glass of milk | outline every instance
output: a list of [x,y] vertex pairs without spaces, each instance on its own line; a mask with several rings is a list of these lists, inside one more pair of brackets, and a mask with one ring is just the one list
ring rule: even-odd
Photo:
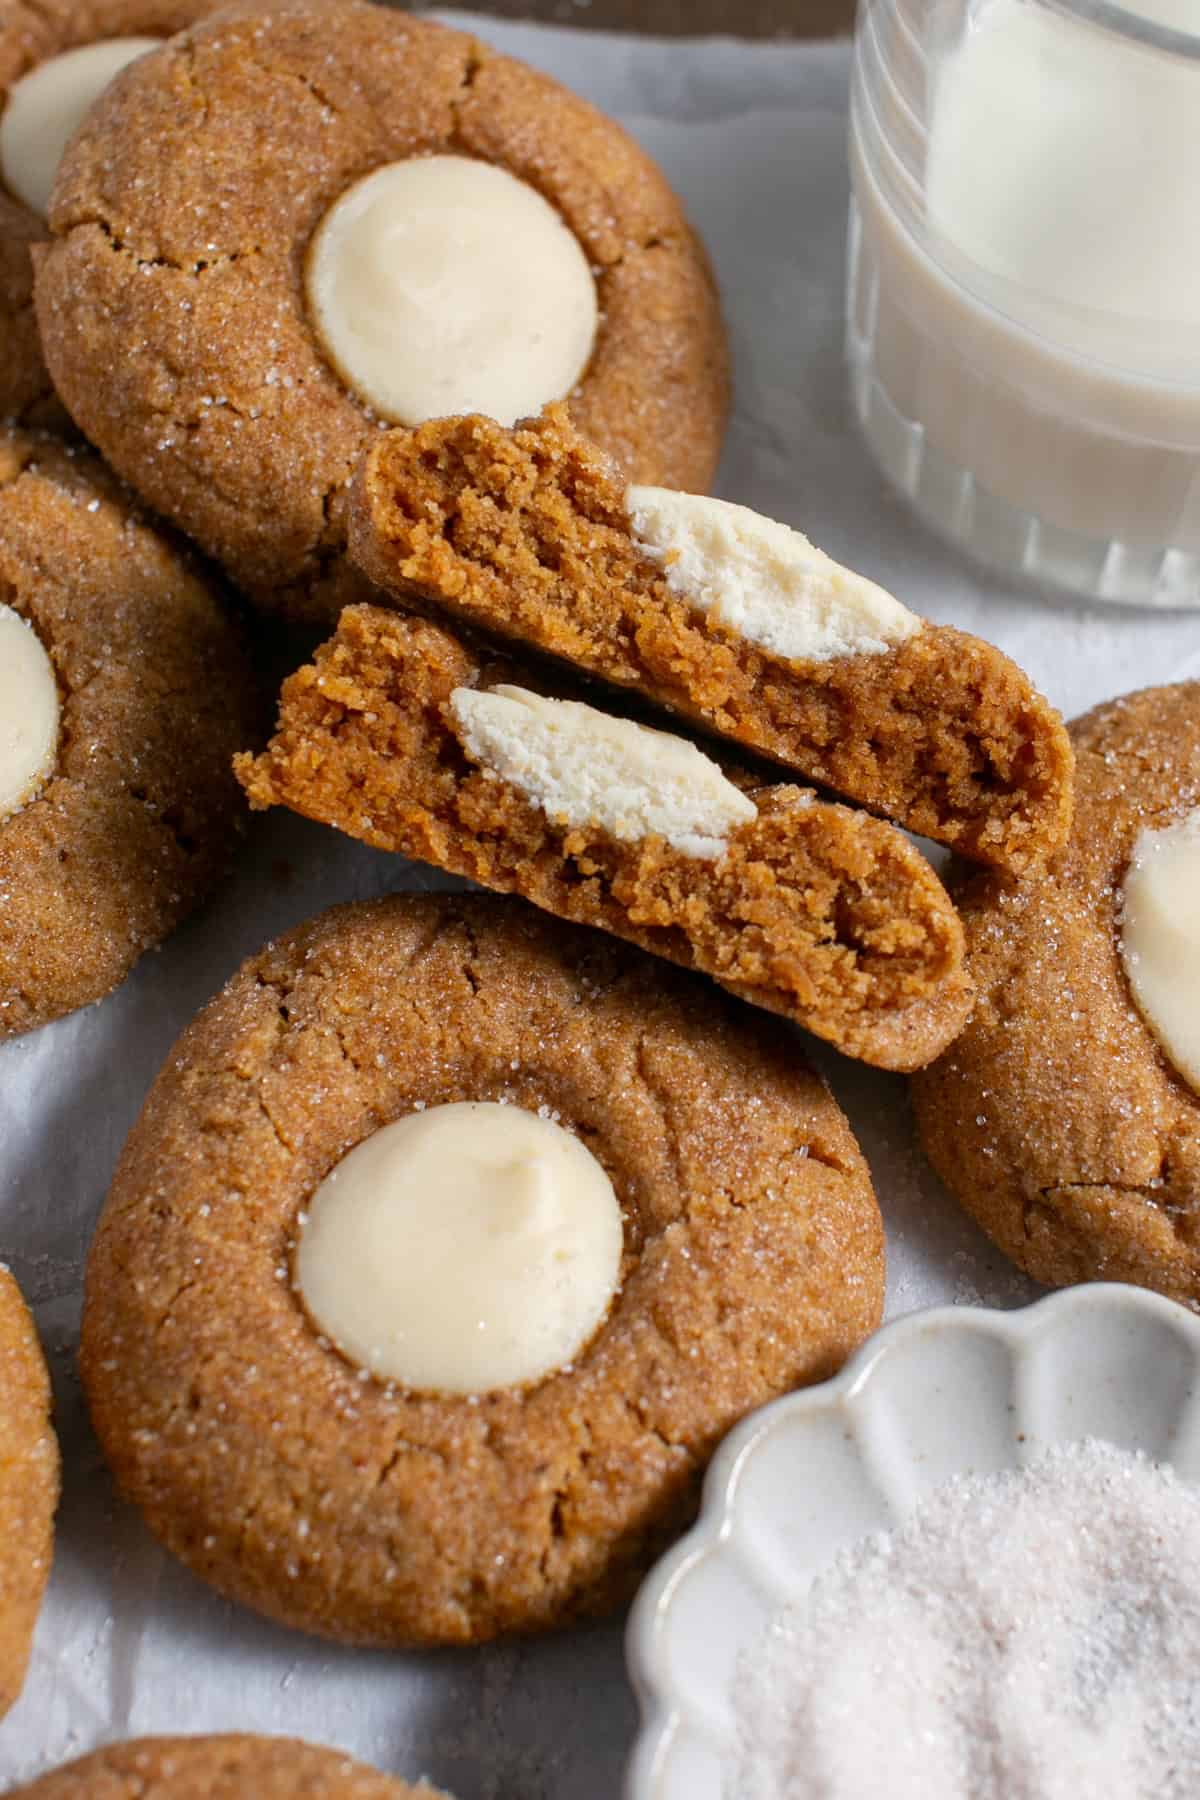
[[847,343],[855,410],[880,466],[928,522],[989,566],[1047,587],[1132,605],[1200,607],[1200,0],[861,0],[853,67]]

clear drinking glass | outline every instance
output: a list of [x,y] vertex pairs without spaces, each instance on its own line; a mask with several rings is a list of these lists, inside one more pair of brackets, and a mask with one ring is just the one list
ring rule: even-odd
[[850,135],[852,194],[848,259],[847,346],[855,411],[880,466],[932,526],[988,565],[1038,584],[1096,598],[1147,606],[1200,606],[1200,36],[1173,27],[1190,22],[1200,33],[1200,0],[1132,0],[1123,8],[1097,0],[861,0],[854,51]]

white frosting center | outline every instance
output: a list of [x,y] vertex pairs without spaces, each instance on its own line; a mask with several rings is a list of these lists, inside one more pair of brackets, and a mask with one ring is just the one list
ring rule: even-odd
[[60,712],[58,687],[51,659],[33,628],[13,609],[0,603],[0,821],[34,798],[53,771],[57,752]]
[[327,355],[346,383],[384,419],[411,426],[432,418],[479,412],[507,426],[571,392],[589,361],[598,319],[596,287],[583,249],[556,211],[535,189],[494,165],[461,156],[436,155],[385,165],[350,188],[326,214],[312,242],[306,274],[310,309]]
[[653,487],[629,486],[623,497],[633,536],[642,551],[662,562],[670,590],[745,638],[789,660],[822,661],[849,655],[880,654],[918,633],[923,622],[882,588],[842,567],[790,527],[730,502]]
[[161,39],[149,36],[132,36],[105,40],[69,50],[38,65],[13,85],[0,121],[0,173],[10,192],[40,216],[45,217],[58,166],[67,144],[96,100],[124,66],[159,45]]
[[1159,830],[1144,829],[1137,838],[1124,884],[1121,950],[1135,1001],[1167,1057],[1192,1088],[1200,1093],[1200,807],[1176,823]]
[[409,1115],[365,1138],[330,1172],[312,1199],[296,1253],[295,1282],[316,1325],[348,1357],[377,1376],[418,1390],[477,1393],[529,1383],[567,1365],[602,1322],[618,1285],[623,1244],[622,1215],[610,1181],[600,1163],[576,1137],[548,1119],[514,1106],[486,1102],[443,1105]]
[[687,740],[608,715],[579,702],[546,698],[518,686],[501,685],[486,691],[458,687],[449,701],[463,747],[475,761],[517,787],[555,823],[574,828],[596,825],[623,843],[657,835],[687,856],[713,860],[723,853],[730,833],[758,816],[754,802],[730,782],[716,764]]

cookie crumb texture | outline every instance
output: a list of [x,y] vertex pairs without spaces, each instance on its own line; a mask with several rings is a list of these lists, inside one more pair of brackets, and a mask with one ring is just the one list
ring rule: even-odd
[[450,1800],[423,1783],[415,1787],[373,1769],[343,1753],[291,1739],[231,1734],[218,1736],[145,1738],[107,1746],[10,1792],[8,1800],[412,1800]]
[[18,1698],[24,1681],[33,1634],[52,1559],[54,1515],[59,1493],[59,1453],[50,1418],[51,1399],[49,1378],[34,1324],[12,1274],[0,1263],[0,1718]]
[[[866,1166],[843,1116],[785,1028],[635,951],[492,897],[400,897],[332,910],[287,935],[246,964],[173,1048],[123,1153],[88,1263],[81,1363],[95,1426],[119,1484],[167,1546],[220,1591],[289,1625],[344,1641],[381,1645],[468,1643],[607,1611],[627,1599],[645,1567],[694,1512],[703,1466],[728,1427],[767,1398],[831,1375],[881,1317],[883,1233]],[[573,1364],[531,1386],[464,1399],[375,1383],[316,1335],[289,1279],[298,1216],[332,1165],[376,1128],[420,1107],[482,1099],[544,1112],[580,1137],[610,1174],[626,1220],[621,1286],[608,1317]]]
[[751,642],[672,591],[662,564],[639,547],[632,537],[622,476],[571,424],[564,408],[552,407],[510,432],[479,416],[433,422],[412,431],[391,431],[372,447],[351,498],[351,555],[372,582],[409,605],[433,604],[473,627],[524,642],[647,697],[910,829],[952,847],[967,858],[1016,872],[1042,861],[1065,840],[1070,822],[1072,755],[1063,722],[1016,665],[990,644],[950,627],[926,623],[917,634],[880,653],[807,661],[786,658]]
[[591,360],[570,405],[578,425],[622,462],[631,479],[705,488],[715,467],[727,409],[727,353],[713,280],[704,253],[664,177],[618,126],[551,80],[460,33],[358,0],[294,0],[285,7],[241,7],[198,27],[131,68],[95,109],[63,162],[50,221],[57,241],[38,256],[37,311],[50,370],[73,416],[114,467],[161,513],[181,525],[263,607],[324,620],[369,590],[344,559],[347,483],[379,424],[339,379],[322,354],[306,308],[303,262],[324,214],[346,189],[376,167],[414,155],[449,152],[490,160],[544,194],[578,238],[596,275],[602,323]]
[[1121,885],[1140,830],[1160,827],[1200,805],[1200,682],[1137,692],[1096,708],[1071,725],[1077,761],[1076,818],[1071,842],[1042,876],[1017,884],[987,874],[966,882],[959,896],[977,1002],[967,1029],[943,1057],[913,1081],[913,1097],[923,1148],[945,1183],[1007,1254],[1037,1280],[1056,1286],[1097,1279],[1138,1283],[1200,1308],[1200,1100],[1166,1059],[1134,1003],[1119,953]]
[[51,657],[60,686],[61,720],[56,770],[34,800],[0,822],[0,1039],[25,1031],[104,996],[195,907],[227,867],[244,810],[229,765],[234,750],[259,728],[260,704],[240,637],[215,594],[183,554],[130,510],[129,498],[95,458],[33,434],[0,434],[0,598],[33,626]]
[[[212,12],[221,0],[11,0],[0,15],[0,108],[13,84],[42,63],[69,50],[110,38],[146,35],[167,37]],[[45,367],[33,306],[32,245],[48,240],[49,233],[43,220],[0,185],[0,339],[4,352],[0,364],[0,418],[30,425],[65,427],[69,422]]]
[[730,831],[720,860],[703,862],[653,835],[624,842],[600,825],[570,826],[554,822],[514,784],[469,760],[450,703],[455,690],[537,680],[497,658],[486,663],[440,626],[370,606],[345,610],[335,637],[283,685],[278,733],[262,758],[238,757],[237,770],[255,807],[283,804],[374,845],[413,857],[503,892],[516,892],[559,917],[609,930],[682,965],[708,973],[745,999],[791,1018],[856,1058],[908,1070],[936,1057],[965,1021],[970,1004],[958,917],[927,861],[892,827],[789,786],[747,787],[758,817]]

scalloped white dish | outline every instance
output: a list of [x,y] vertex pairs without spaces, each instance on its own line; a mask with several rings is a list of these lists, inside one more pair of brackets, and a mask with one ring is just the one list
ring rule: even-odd
[[761,1638],[776,1610],[798,1596],[835,1553],[876,1529],[897,1524],[923,1495],[954,1475],[1018,1467],[1056,1443],[1094,1436],[1170,1463],[1182,1477],[1200,1486],[1200,1320],[1182,1306],[1144,1290],[1113,1284],[1089,1284],[1060,1292],[1015,1313],[949,1306],[911,1314],[877,1332],[832,1380],[778,1400],[745,1419],[724,1441],[708,1472],[698,1524],[654,1567],[638,1594],[628,1625],[627,1656],[643,1719],[626,1776],[625,1800],[728,1800],[722,1786],[726,1760],[736,1744],[732,1689],[741,1656]]

